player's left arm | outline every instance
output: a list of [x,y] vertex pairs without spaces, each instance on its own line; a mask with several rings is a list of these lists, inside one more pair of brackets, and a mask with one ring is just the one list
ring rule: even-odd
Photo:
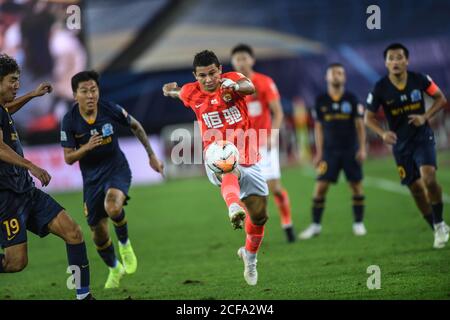
[[52,92],[52,88],[51,84],[47,82],[43,82],[36,87],[35,90],[31,91],[7,104],[5,106],[8,110],[10,114],[12,114],[18,111],[27,103],[34,98],[45,95],[45,94],[50,93]]
[[359,148],[356,154],[356,160],[361,163],[367,158],[366,143],[366,131],[364,121],[364,117],[365,109],[363,105],[356,100],[355,100],[353,105],[357,107],[354,110],[354,117],[355,125],[357,136]]
[[436,84],[432,80],[429,85],[425,91],[428,95],[432,97],[434,101],[432,105],[424,114],[420,115],[415,114],[408,116],[409,120],[408,122],[416,126],[421,126],[425,124],[429,120],[446,105],[447,101],[446,97]]
[[357,161],[361,162],[361,163],[367,158],[366,143],[366,133],[364,121],[363,117],[359,117],[355,119],[355,125],[357,133],[357,137],[359,146],[356,156]]
[[[277,137],[283,121],[284,115],[284,114],[281,102],[279,98],[278,99],[274,99],[269,102],[269,107],[272,112],[272,122],[271,139],[275,139]],[[268,142],[268,148],[273,143],[277,143],[277,141],[272,141]]]
[[161,174],[163,174],[163,170],[164,166],[162,162],[158,158],[154,152],[148,140],[148,137],[145,131],[140,122],[130,115],[130,126],[131,130],[141,143],[144,147],[148,155],[149,159],[149,163],[152,169]]

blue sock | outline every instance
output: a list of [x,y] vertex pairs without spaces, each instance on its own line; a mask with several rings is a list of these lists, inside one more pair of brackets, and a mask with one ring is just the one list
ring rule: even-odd
[[79,299],[83,298],[89,294],[90,290],[89,291],[90,279],[89,262],[88,260],[85,243],[83,242],[79,244],[70,244],[66,243],[66,247],[69,266],[75,266],[79,268],[80,272],[79,277],[79,281],[75,280],[76,286],[77,298]]
[[100,256],[103,260],[107,266],[112,268],[116,266],[117,260],[115,254],[114,247],[110,238],[104,244],[97,246],[97,251]]
[[364,201],[365,197],[362,195],[360,196],[353,196],[353,206],[354,222],[359,223],[363,221],[364,210],[365,204],[364,206]]
[[324,208],[325,199],[315,198],[313,200],[313,206],[312,210],[313,222],[317,224],[320,224],[321,222],[322,215]]
[[112,220],[114,224],[116,234],[119,241],[123,244],[127,243],[128,237],[128,230],[127,221],[125,217],[125,213],[123,209],[118,217],[112,218]]
[[4,254],[0,254],[0,273],[5,273],[4,267],[3,266]]
[[433,204],[432,203],[433,220],[434,224],[437,224],[442,222],[443,220],[443,203],[441,202]]

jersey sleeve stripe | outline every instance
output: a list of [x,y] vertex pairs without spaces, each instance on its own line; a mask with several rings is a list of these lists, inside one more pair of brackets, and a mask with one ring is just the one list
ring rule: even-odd
[[434,96],[439,89],[439,88],[435,83],[433,80],[426,90],[426,93],[431,96]]

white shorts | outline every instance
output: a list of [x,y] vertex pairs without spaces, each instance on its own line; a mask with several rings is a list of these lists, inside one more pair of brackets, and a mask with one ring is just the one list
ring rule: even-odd
[[279,158],[279,149],[276,147],[271,148],[269,152],[266,147],[267,146],[262,146],[259,148],[259,152],[262,158],[259,163],[261,168],[262,174],[266,181],[271,180],[280,179],[281,176]]
[[[237,167],[240,172],[240,177],[239,181],[240,189],[240,199],[246,198],[251,195],[268,196],[269,191],[266,181],[262,175],[259,163],[258,163],[248,167],[238,165]],[[205,168],[209,181],[216,186],[220,186],[221,184],[215,173],[211,170],[205,165]]]

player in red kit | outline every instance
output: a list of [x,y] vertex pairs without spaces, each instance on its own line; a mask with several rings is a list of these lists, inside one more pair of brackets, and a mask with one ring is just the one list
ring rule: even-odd
[[270,191],[273,195],[280,214],[282,227],[285,231],[288,242],[294,242],[296,239],[291,216],[291,208],[288,194],[281,184],[281,176],[279,160],[278,139],[278,133],[284,116],[279,93],[274,81],[269,77],[253,70],[255,59],[253,50],[249,45],[241,44],[233,48],[231,54],[231,62],[235,70],[242,73],[251,80],[255,87],[256,91],[254,94],[245,96],[248,108],[248,112],[252,127],[258,131],[259,152],[262,157],[260,164],[263,176],[266,180]]
[[216,174],[205,166],[208,177],[211,183],[221,187],[221,192],[228,208],[230,221],[235,229],[241,228],[245,225],[246,238],[245,247],[241,247],[238,252],[244,263],[244,278],[249,285],[256,285],[258,277],[256,267],[258,250],[261,244],[264,234],[264,226],[268,218],[266,208],[267,202],[268,188],[258,163],[259,155],[256,147],[256,141],[253,142],[245,97],[255,92],[252,82],[242,74],[236,72],[222,73],[222,68],[216,55],[211,51],[206,50],[199,53],[194,57],[193,68],[193,74],[197,81],[180,87],[174,82],[163,85],[163,94],[167,96],[180,99],[186,107],[191,108],[195,113],[201,129],[204,151],[214,140],[227,140],[236,145],[240,154],[238,166],[231,172],[224,174]]

